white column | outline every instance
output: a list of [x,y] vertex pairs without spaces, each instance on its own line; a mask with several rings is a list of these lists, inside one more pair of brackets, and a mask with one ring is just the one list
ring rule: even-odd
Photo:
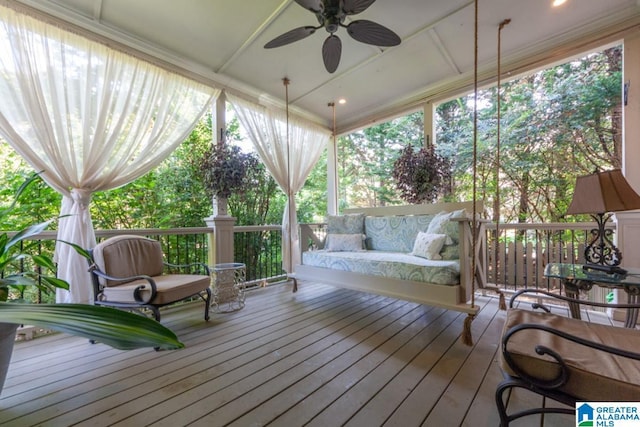
[[[235,218],[227,215],[226,204],[226,199],[222,200],[213,199],[214,208],[214,215],[205,219],[206,224],[213,229],[212,237],[209,242],[209,265],[234,262],[234,232]],[[219,143],[225,139],[226,123],[226,97],[224,92],[222,92],[212,110],[212,144]]]
[[[625,38],[624,43],[623,66],[623,83],[628,85],[627,102],[624,106],[624,92],[623,95],[623,122],[622,171],[631,186],[640,194],[640,169],[637,165],[640,158],[640,32]],[[621,265],[625,267],[640,267],[640,252],[637,245],[640,240],[640,211],[629,211],[616,214],[617,230],[617,245],[621,252],[623,257]]]
[[[640,194],[640,169],[637,165],[640,158],[640,33],[635,33],[624,38],[623,67],[623,127],[622,170],[626,178],[635,191]],[[640,268],[640,252],[637,247],[640,240],[640,211],[619,212],[615,216],[617,227],[616,233],[617,245],[622,254],[621,266],[629,268]],[[613,319],[624,321],[625,317],[625,310],[613,310]],[[615,301],[626,304],[626,296],[624,291],[617,291]],[[624,104],[625,96],[624,92],[625,84],[627,85],[626,104]]]

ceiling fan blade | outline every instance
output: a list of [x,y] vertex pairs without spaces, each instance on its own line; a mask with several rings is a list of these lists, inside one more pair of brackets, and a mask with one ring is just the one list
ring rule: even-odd
[[351,15],[358,14],[362,12],[366,9],[377,0],[344,0],[343,3],[342,9],[347,15]]
[[395,33],[389,29],[377,23],[367,20],[356,20],[346,26],[348,34],[356,40],[361,42],[378,46],[394,46],[401,43],[400,37]]
[[339,64],[341,55],[342,45],[341,40],[336,36],[332,34],[325,41],[323,45],[322,52],[324,62],[326,70],[330,73],[335,72]]
[[299,27],[282,34],[265,44],[264,48],[273,48],[282,46],[291,43],[298,41],[307,37],[314,33],[318,27],[308,26]]
[[295,2],[304,8],[314,13],[317,13],[321,11],[322,5],[322,0],[295,0]]

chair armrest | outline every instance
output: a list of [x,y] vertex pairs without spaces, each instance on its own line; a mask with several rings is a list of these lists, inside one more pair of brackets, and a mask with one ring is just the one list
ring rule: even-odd
[[151,288],[151,292],[150,297],[146,300],[142,298],[141,291],[146,289],[146,285],[137,286],[133,291],[134,300],[140,303],[147,303],[155,298],[157,293],[157,287],[153,278],[147,275],[141,275],[126,277],[118,277],[110,276],[93,266],[88,270],[90,273],[100,278],[111,281],[125,283],[137,280],[146,280]]
[[[171,269],[182,269],[197,270],[202,269],[205,275],[211,275],[209,266],[203,263],[199,262],[190,263],[186,264],[175,264],[164,262],[163,263],[164,266]],[[194,269],[195,266],[198,269]]]

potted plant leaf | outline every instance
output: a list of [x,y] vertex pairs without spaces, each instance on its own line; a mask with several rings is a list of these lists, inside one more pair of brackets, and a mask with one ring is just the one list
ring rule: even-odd
[[[28,304],[11,298],[12,290],[22,289],[26,286],[36,286],[45,291],[50,291],[56,288],[68,289],[68,283],[54,276],[55,266],[51,258],[43,254],[32,254],[29,250],[29,239],[45,230],[52,221],[47,221],[29,226],[13,235],[3,231],[0,235],[0,393],[4,384],[15,339],[16,328],[21,324],[33,324],[76,335],[120,349],[131,349],[145,347],[153,347],[157,349],[176,349],[184,347],[173,332],[156,321],[146,317],[120,310],[83,304]],[[10,206],[0,212],[0,218],[5,217],[14,208],[25,188],[35,180],[39,178],[36,174],[24,182],[17,192]],[[35,266],[24,272],[22,268],[15,268],[18,264]],[[71,245],[85,257],[89,254],[76,245]]]

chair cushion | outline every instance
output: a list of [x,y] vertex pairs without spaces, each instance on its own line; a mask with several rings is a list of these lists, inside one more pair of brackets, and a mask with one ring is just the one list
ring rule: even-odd
[[[158,241],[140,236],[130,235],[122,235],[107,239],[96,246],[93,250],[93,256],[96,266],[103,272],[108,275],[116,277],[129,277],[139,275],[158,276],[163,273],[163,255],[161,245]],[[112,286],[116,285],[121,286],[123,282],[108,281],[101,278],[100,283],[104,286]]]
[[[553,378],[559,371],[558,364],[549,358],[535,353],[534,347],[539,344],[549,347],[561,355],[569,367],[569,381],[560,389],[580,401],[636,401],[640,395],[640,361],[617,356],[572,342],[540,330],[523,330],[513,335],[508,343],[507,350],[521,369],[533,377],[548,380]],[[510,328],[518,324],[529,323],[544,325],[585,339],[632,352],[638,352],[640,348],[640,331],[632,329],[590,323],[581,320],[563,317],[551,314],[515,309],[509,309],[504,326],[503,334]],[[516,376],[503,358],[499,351],[501,368],[511,376]]]
[[[152,277],[156,284],[157,290],[156,298],[148,303],[155,305],[163,305],[182,300],[205,290],[211,285],[211,277],[206,275],[178,274],[167,275]],[[99,297],[100,301],[136,303],[133,294],[135,288],[142,285],[146,287],[146,290],[142,290],[141,295],[145,302],[150,296],[150,289],[148,281],[144,280],[136,280],[122,285],[105,287]]]

